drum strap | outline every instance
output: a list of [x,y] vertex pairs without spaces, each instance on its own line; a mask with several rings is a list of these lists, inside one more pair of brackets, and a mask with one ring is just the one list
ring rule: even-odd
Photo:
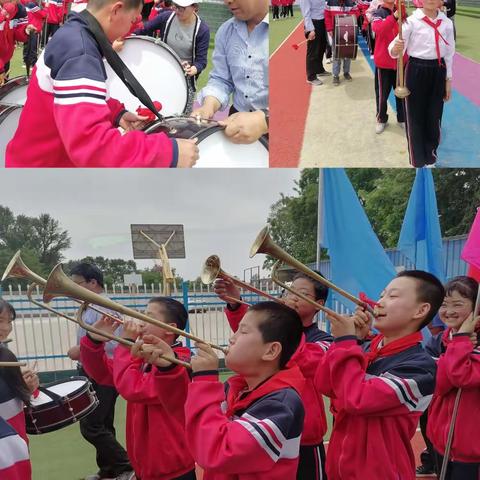
[[148,94],[132,73],[112,47],[99,23],[93,15],[88,10],[84,10],[79,14],[87,24],[89,30],[96,40],[101,50],[103,55],[113,70],[123,82],[130,92],[144,104],[159,120],[163,120],[163,116],[159,112]]

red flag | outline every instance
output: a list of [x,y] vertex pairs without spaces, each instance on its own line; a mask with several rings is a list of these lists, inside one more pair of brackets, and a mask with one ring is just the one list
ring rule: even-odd
[[469,269],[467,275],[480,281],[480,208],[478,208],[476,215],[466,242],[461,255],[462,259],[469,264]]

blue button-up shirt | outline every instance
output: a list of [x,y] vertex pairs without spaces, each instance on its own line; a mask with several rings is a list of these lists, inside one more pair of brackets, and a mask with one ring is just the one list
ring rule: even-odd
[[269,61],[268,54],[269,36],[268,15],[249,33],[247,23],[233,18],[224,23],[217,32],[215,40],[215,47],[212,58],[213,64],[207,85],[199,92],[198,101],[202,104],[206,96],[214,96],[221,104],[221,109],[225,109],[229,103],[230,95],[233,94],[233,105],[237,110],[246,112],[268,108],[268,65]]
[[315,30],[312,20],[320,20],[324,19],[325,0],[300,0],[300,6],[302,14],[304,18],[304,24],[306,32],[310,32]]

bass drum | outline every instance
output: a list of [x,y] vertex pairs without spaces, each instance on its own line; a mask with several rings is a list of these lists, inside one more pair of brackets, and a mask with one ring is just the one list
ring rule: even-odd
[[337,15],[333,18],[335,19],[334,40],[334,57],[339,59],[344,58],[356,59],[358,49],[357,34],[357,21],[355,15]]
[[[193,93],[189,85],[180,59],[172,49],[164,43],[151,37],[137,36],[127,37],[119,56],[146,91],[153,101],[159,101],[162,105],[161,115],[167,116],[189,114],[193,100]],[[107,74],[107,89],[111,97],[122,102],[129,111],[135,112],[141,104],[137,98],[133,96],[124,84],[112,69],[109,64],[105,62],[105,66]]]
[[269,162],[268,141],[264,138],[250,144],[234,144],[223,134],[223,128],[213,121],[199,121],[191,117],[170,117],[147,126],[144,130],[147,134],[151,134],[164,132],[171,137],[179,139],[198,138],[199,159],[194,167],[201,168],[269,168]]
[[26,101],[27,95],[28,81],[28,77],[25,76],[21,77],[16,77],[11,79],[3,85],[0,89],[0,103],[5,104],[3,103],[11,104],[24,105]]
[[20,116],[23,108],[22,105],[4,104],[0,103],[0,167],[5,167],[5,154],[7,145],[13,137],[18,127]]

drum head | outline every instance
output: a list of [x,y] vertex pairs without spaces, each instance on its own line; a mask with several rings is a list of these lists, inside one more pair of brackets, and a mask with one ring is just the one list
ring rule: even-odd
[[24,105],[27,97],[28,79],[25,75],[24,77],[17,77],[10,80],[6,82],[4,86],[0,88],[0,100],[2,103],[6,103]]
[[7,145],[13,137],[18,127],[20,117],[22,110],[22,106],[18,105],[6,105],[0,104],[0,129],[1,133],[0,138],[0,168],[5,166],[5,154]]
[[46,387],[47,390],[56,394],[62,397],[70,395],[80,390],[86,386],[88,382],[87,380],[70,380],[64,382],[53,385]]
[[[180,59],[167,45],[148,37],[127,37],[123,48],[119,55],[124,62],[147,92],[153,101],[159,101],[162,105],[161,113],[166,116],[179,115],[186,111],[190,92]],[[128,110],[134,112],[141,104],[139,100],[131,94],[121,80],[105,61],[105,66],[107,74],[107,89],[111,97],[122,102]]]

